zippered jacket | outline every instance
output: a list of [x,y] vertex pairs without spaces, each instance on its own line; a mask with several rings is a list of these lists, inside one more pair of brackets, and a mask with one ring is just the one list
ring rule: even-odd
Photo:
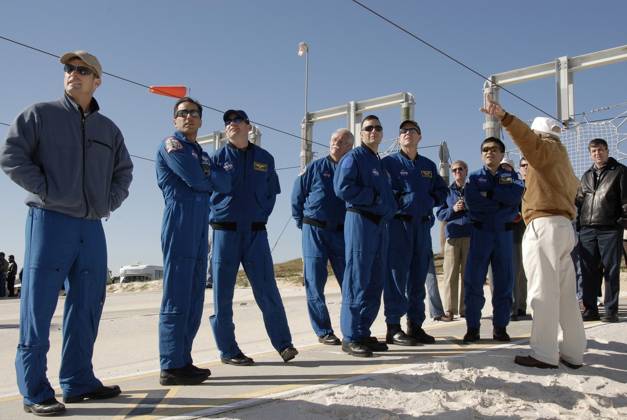
[[230,178],[230,183],[224,188],[219,188],[214,184],[215,189],[211,197],[211,207],[210,222],[234,222],[242,226],[248,226],[252,223],[266,223],[275,205],[276,197],[281,191],[278,176],[275,169],[274,159],[270,153],[251,142],[245,149],[240,150],[229,142],[219,149],[211,159],[211,166],[224,171]]
[[596,174],[594,165],[584,173],[581,179],[581,183],[576,196],[576,203],[578,210],[578,226],[627,228],[627,175],[625,166],[610,157],[605,167]]
[[98,103],[92,98],[89,113],[85,115],[66,94],[61,100],[32,105],[19,115],[9,129],[6,141],[0,148],[0,167],[13,181],[29,192],[25,202],[29,206],[52,210],[77,218],[96,219],[108,217],[112,211],[118,208],[129,193],[133,166],[121,132],[111,120],[99,113]]

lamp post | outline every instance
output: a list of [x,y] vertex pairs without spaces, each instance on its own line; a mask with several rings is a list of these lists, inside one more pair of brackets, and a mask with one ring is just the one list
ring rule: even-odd
[[312,161],[312,142],[311,144],[312,137],[311,126],[308,113],[308,94],[309,50],[308,44],[304,42],[300,42],[298,45],[298,55],[302,57],[304,54],[305,58],[305,92],[304,105],[305,112],[301,127],[301,143],[300,166],[301,171],[303,171],[308,163]]

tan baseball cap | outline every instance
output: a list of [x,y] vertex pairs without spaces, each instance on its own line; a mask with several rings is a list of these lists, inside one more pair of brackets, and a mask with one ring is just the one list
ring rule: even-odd
[[98,78],[100,78],[102,74],[102,68],[97,58],[93,55],[87,52],[82,50],[67,52],[61,56],[60,61],[62,64],[66,64],[73,59],[77,58],[81,60],[91,69],[95,72]]

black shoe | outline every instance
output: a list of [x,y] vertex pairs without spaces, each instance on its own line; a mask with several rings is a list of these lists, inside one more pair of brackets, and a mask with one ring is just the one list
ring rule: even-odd
[[471,343],[476,342],[480,340],[480,329],[478,328],[467,328],[467,331],[463,338],[463,343]]
[[78,395],[74,396],[63,397],[63,403],[76,403],[80,402],[84,400],[96,400],[113,398],[117,396],[121,393],[121,389],[118,385],[108,386],[101,385],[101,387],[93,391]]
[[435,338],[432,336],[428,334],[420,327],[417,327],[412,330],[408,331],[408,335],[414,339],[417,343],[426,344],[431,344],[435,343]]
[[323,344],[328,345],[340,345],[341,343],[340,339],[332,333],[330,333],[323,336],[318,337],[318,341]]
[[619,322],[619,319],[617,314],[611,314],[613,315],[607,314],[600,317],[601,321],[609,323],[615,323]]
[[601,320],[599,316],[598,311],[590,310],[586,310],[582,313],[582,317],[583,321],[596,321]]
[[254,360],[251,358],[246,356],[242,353],[239,353],[239,354],[233,357],[229,358],[221,358],[222,363],[224,364],[228,364],[238,366],[250,366],[254,364]]
[[383,342],[377,341],[379,340],[375,337],[371,336],[372,337],[368,337],[361,340],[361,343],[368,347],[371,351],[376,352],[383,352],[388,350],[388,346]]
[[188,365],[182,368],[164,369],[160,371],[160,384],[165,386],[180,385],[197,385],[202,383],[210,376],[210,372],[207,373],[205,369],[201,369],[192,365]]
[[56,400],[54,397],[39,403],[31,404],[23,404],[24,411],[28,413],[32,413],[39,416],[52,416],[63,413],[66,410],[65,405]]
[[208,378],[211,374],[211,373],[210,369],[204,368],[200,368],[192,364],[190,364],[186,366],[186,368],[191,370],[200,374],[205,374]]
[[372,357],[373,353],[369,347],[362,343],[356,342],[351,342],[343,341],[341,347],[344,352],[357,357]]
[[536,359],[531,356],[515,356],[514,362],[519,365],[527,367],[532,367],[544,369],[557,369],[558,367],[557,365],[553,365],[540,361]]
[[299,351],[292,346],[290,346],[286,348],[279,352],[284,362],[286,363],[295,358]]
[[417,345],[416,339],[405,334],[401,328],[400,324],[387,324],[386,344],[393,344],[403,346],[413,346]]
[[497,341],[508,342],[512,341],[506,330],[506,327],[494,327],[493,330],[493,339]]
[[582,367],[584,365],[580,364],[575,364],[567,361],[560,357],[559,360],[560,363],[571,369],[578,369]]
[[416,324],[412,321],[408,319],[407,322],[407,335],[415,339],[417,343],[426,344],[431,344],[435,343],[435,338],[424,331],[422,327]]

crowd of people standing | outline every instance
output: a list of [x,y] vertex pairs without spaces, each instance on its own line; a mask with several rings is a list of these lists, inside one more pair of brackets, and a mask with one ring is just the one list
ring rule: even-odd
[[[619,271],[622,234],[627,224],[627,179],[624,166],[611,157],[604,139],[592,139],[588,146],[594,164],[578,182],[559,136],[559,124],[545,117],[536,118],[530,128],[488,97],[482,111],[499,120],[522,153],[519,174],[505,157],[505,144],[497,137],[487,137],[479,146],[483,166],[471,172],[463,160],[452,162],[454,181],[447,187],[434,162],[417,152],[423,133],[417,121],[406,119],[398,128],[400,151],[381,158],[379,152],[384,126],[376,115],[367,115],[361,122],[358,147],[350,130],[340,129],[331,135],[329,155],[312,162],[296,179],[292,192],[292,215],[301,230],[307,307],[314,332],[322,345],[340,345],[343,352],[356,357],[371,357],[391,345],[414,346],[434,344],[437,338],[424,331],[426,290],[437,290],[431,237],[434,215],[447,226],[444,253],[444,308],[438,319],[451,322],[457,314],[466,318],[464,345],[480,341],[485,278],[491,270],[492,340],[510,342],[507,327],[512,317],[523,317],[530,306],[533,317],[529,356],[516,356],[514,363],[534,368],[581,367],[586,344],[583,321],[618,322]],[[62,359],[59,377],[65,403],[117,397],[121,392],[119,385],[105,386],[95,375],[91,359],[105,297],[107,270],[106,241],[101,221],[120,206],[129,194],[133,165],[118,126],[102,114],[93,95],[101,83],[102,67],[96,57],[82,50],[62,55],[65,95],[58,101],[34,104],[18,116],[0,150],[0,168],[29,194],[24,271],[20,307],[20,332],[15,364],[24,410],[39,416],[65,412],[46,376],[50,326],[61,287],[66,288]],[[156,157],[156,178],[165,199],[161,237],[164,264],[164,287],[159,319],[160,384],[165,386],[202,384],[212,373],[193,364],[192,347],[203,313],[210,225],[212,230],[211,270],[214,310],[209,320],[222,363],[249,367],[255,363],[237,344],[233,319],[233,298],[238,267],[243,265],[272,345],[286,364],[297,356],[274,273],[266,225],[281,189],[272,154],[247,139],[252,124],[245,110],[229,109],[222,116],[228,142],[210,157],[196,141],[202,122],[202,105],[190,97],[178,99],[173,108],[174,134],[160,141]],[[342,298],[338,338],[326,305],[324,293],[329,260],[341,288]],[[13,280],[18,266],[0,252],[0,294],[8,272]],[[383,302],[386,327],[385,340],[379,340],[370,330]],[[603,275],[605,314],[600,318],[597,300]],[[575,261],[581,268],[581,280],[576,282]],[[576,297],[581,296],[582,316]],[[558,339],[558,324],[564,333]]]

